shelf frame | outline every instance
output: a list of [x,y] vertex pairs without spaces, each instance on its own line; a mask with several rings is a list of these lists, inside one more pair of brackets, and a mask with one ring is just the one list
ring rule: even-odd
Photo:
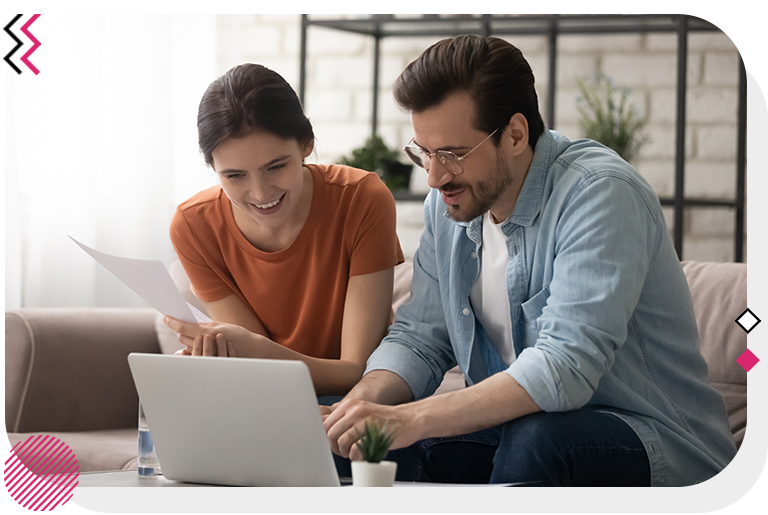
[[[554,129],[556,125],[555,101],[556,97],[557,45],[559,36],[580,34],[677,33],[677,90],[675,184],[673,198],[660,198],[662,205],[673,207],[673,240],[678,257],[682,259],[685,210],[691,207],[710,207],[734,210],[734,262],[743,262],[745,221],[747,81],[743,60],[739,58],[737,139],[736,144],[736,199],[694,199],[685,197],[685,148],[688,35],[693,32],[722,32],[716,26],[704,20],[688,15],[538,15],[503,16],[486,14],[463,17],[440,17],[430,14],[420,18],[395,18],[391,15],[376,15],[363,19],[313,19],[301,14],[300,49],[299,98],[305,106],[306,71],[308,32],[310,27],[320,27],[374,38],[371,134],[377,134],[378,124],[380,43],[383,38],[424,37],[447,37],[464,34],[490,35],[540,35],[548,38],[548,87],[546,102],[546,115],[549,128]],[[395,194],[402,199],[417,200],[424,196],[409,194]]]

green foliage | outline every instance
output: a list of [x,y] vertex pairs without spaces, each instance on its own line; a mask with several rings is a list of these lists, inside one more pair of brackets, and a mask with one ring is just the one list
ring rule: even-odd
[[365,461],[373,463],[377,463],[384,459],[395,437],[394,432],[387,433],[387,422],[381,425],[366,420],[363,433],[358,432],[358,440],[356,444],[360,450]]
[[353,150],[350,157],[345,156],[340,159],[338,163],[368,171],[375,172],[381,169],[381,164],[382,160],[398,161],[399,152],[389,148],[383,140],[377,135],[373,135],[367,138],[363,146]]
[[390,177],[382,176],[382,179],[387,187],[392,191],[408,190],[409,185],[404,176],[396,176]]
[[583,79],[577,78],[577,83],[582,96],[578,101],[577,108],[581,116],[580,123],[581,128],[587,138],[597,141],[614,150],[627,162],[634,158],[649,140],[644,131],[646,120],[638,116],[633,106],[628,103],[629,89],[622,87],[615,87],[611,79],[600,73],[593,85],[588,86]]

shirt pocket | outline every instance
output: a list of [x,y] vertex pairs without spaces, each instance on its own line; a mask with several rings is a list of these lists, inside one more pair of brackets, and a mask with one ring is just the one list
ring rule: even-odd
[[547,286],[521,305],[525,328],[525,334],[526,338],[525,347],[532,347],[536,342],[541,328],[539,322],[541,315],[550,295],[550,291]]

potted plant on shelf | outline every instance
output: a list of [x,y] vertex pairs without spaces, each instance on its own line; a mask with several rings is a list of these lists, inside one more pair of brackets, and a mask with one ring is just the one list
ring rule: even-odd
[[377,172],[391,191],[409,190],[410,178],[413,165],[399,162],[400,152],[388,147],[381,137],[375,134],[366,139],[363,146],[352,150],[350,157],[345,156],[340,159],[338,163],[372,172]]
[[351,463],[352,468],[353,486],[360,487],[385,487],[394,485],[397,466],[396,462],[383,460],[396,436],[393,431],[387,432],[387,421],[382,425],[366,420],[362,434],[358,431],[359,440],[355,443],[363,455],[363,461],[355,461]]
[[583,79],[577,77],[576,81],[582,96],[578,99],[577,108],[581,116],[580,125],[585,137],[599,142],[615,151],[626,161],[631,161],[650,139],[644,132],[646,120],[638,116],[634,107],[628,102],[629,88],[614,86],[612,80],[604,74],[599,74],[593,85],[587,85]]

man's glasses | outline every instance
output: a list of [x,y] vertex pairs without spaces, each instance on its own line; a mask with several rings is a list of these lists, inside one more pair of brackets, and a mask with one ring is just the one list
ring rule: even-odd
[[464,172],[463,161],[473,152],[494,135],[500,129],[506,125],[497,128],[475,147],[461,156],[458,156],[451,151],[441,150],[431,153],[414,143],[413,137],[403,149],[410,159],[418,166],[429,172],[432,157],[436,157],[442,166],[455,175],[460,175]]

